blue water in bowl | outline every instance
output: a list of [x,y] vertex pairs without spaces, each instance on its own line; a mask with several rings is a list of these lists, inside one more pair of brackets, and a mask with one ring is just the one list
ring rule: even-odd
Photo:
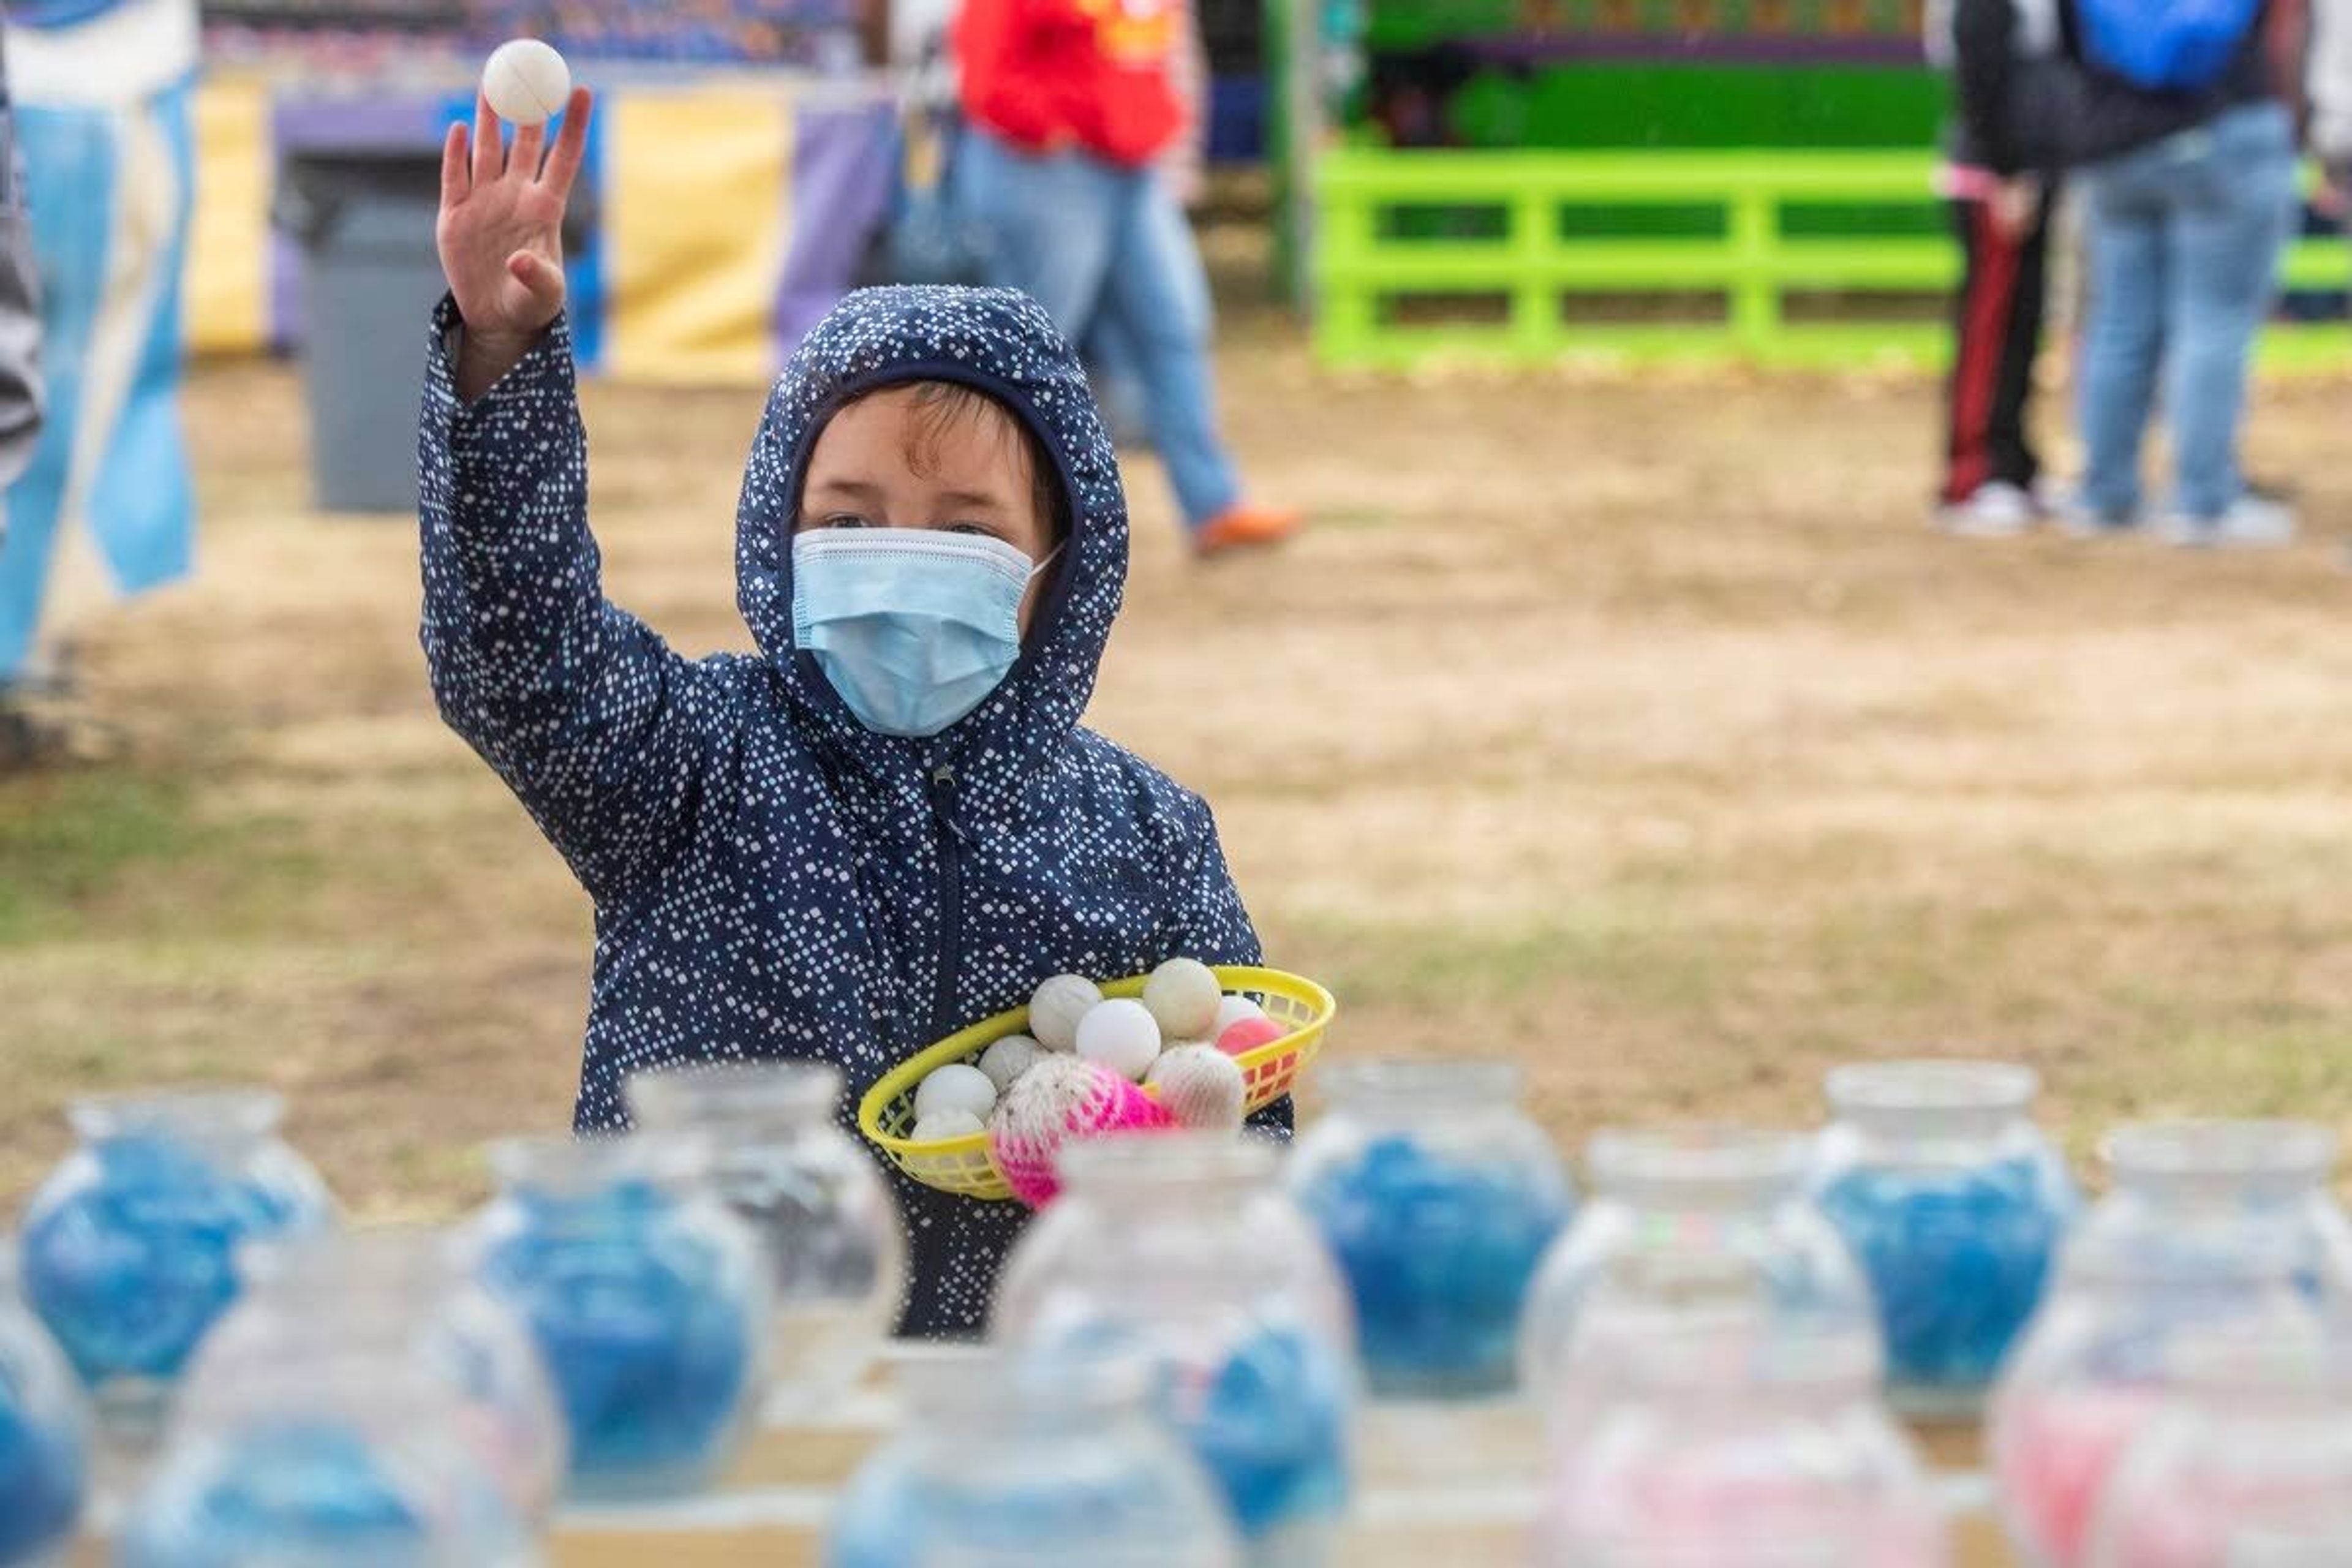
[[1964,1170],[1928,1172],[1855,1168],[1820,1194],[1821,1207],[1847,1242],[1870,1279],[1886,1342],[1890,1384],[1901,1390],[1963,1394],[1983,1390],[2039,1305],[2053,1258],[2074,1208],[2071,1194],[2033,1161],[2018,1158]]
[[719,1245],[698,1234],[675,1200],[644,1184],[624,1184],[585,1199],[518,1200],[525,1219],[520,1231],[497,1246],[485,1263],[482,1279],[526,1319],[556,1384],[570,1435],[572,1490],[579,1495],[659,1492],[691,1488],[726,1458],[753,1385],[759,1322],[744,1282]]
[[1346,1507],[1349,1489],[1350,1373],[1336,1352],[1303,1332],[1266,1326],[1246,1340],[1214,1371],[1198,1401],[1178,1399],[1175,1423],[1224,1493],[1244,1537],[1259,1540],[1300,1522],[1337,1517]]
[[835,1520],[825,1558],[828,1568],[923,1568],[960,1552],[990,1568],[1043,1562],[1057,1563],[1189,1564],[1223,1560],[1218,1537],[1198,1515],[1196,1492],[1177,1489],[1165,1471],[1112,1451],[1098,1451],[1083,1472],[1010,1475],[996,1472],[981,1479],[923,1471],[887,1456],[854,1480]]
[[440,1568],[436,1556],[456,1543],[434,1541],[432,1530],[363,1436],[334,1422],[309,1421],[261,1428],[237,1436],[194,1472],[169,1468],[138,1504],[118,1538],[113,1568],[245,1568],[258,1563],[335,1563],[340,1568]]
[[120,1377],[173,1381],[205,1333],[239,1294],[234,1255],[242,1243],[320,1219],[307,1194],[286,1194],[226,1172],[191,1147],[163,1135],[137,1135],[107,1140],[88,1151],[99,1169],[95,1182],[38,1211],[22,1237],[22,1281],[25,1294],[85,1383],[94,1387]]
[[1532,1184],[1508,1170],[1479,1166],[1430,1152],[1408,1136],[1375,1141],[1353,1162],[1328,1171],[1302,1194],[1303,1205],[1323,1233],[1350,1286],[1357,1314],[1361,1358],[1373,1393],[1388,1396],[1474,1397],[1507,1392],[1516,1383],[1519,1323],[1526,1295],[1547,1249],[1571,1215],[1563,1194]]
[[37,1561],[63,1545],[74,1530],[84,1501],[87,1486],[86,1457],[77,1429],[26,1406],[25,1394],[4,1363],[0,1363],[0,1568],[13,1568]]

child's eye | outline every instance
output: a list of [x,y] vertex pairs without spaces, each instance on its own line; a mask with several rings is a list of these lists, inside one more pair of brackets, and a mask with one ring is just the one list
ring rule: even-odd
[[874,526],[869,521],[860,515],[848,513],[827,514],[818,520],[818,526],[824,529],[863,529]]
[[945,531],[952,533],[985,537],[995,537],[995,531],[981,524],[970,522],[952,522],[946,525]]

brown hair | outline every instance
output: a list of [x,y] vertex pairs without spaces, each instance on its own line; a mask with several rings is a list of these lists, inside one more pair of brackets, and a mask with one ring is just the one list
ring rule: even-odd
[[1033,426],[996,396],[961,383],[932,379],[892,384],[876,387],[845,401],[835,413],[884,392],[908,391],[912,416],[903,454],[911,473],[929,479],[936,462],[938,443],[947,432],[974,419],[992,418],[1017,435],[1029,472],[1032,506],[1047,525],[1050,545],[1058,546],[1069,538],[1073,522],[1071,502],[1052,454]]

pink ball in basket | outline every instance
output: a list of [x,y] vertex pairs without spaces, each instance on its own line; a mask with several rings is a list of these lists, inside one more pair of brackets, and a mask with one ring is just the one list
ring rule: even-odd
[[1245,1017],[1231,1024],[1217,1037],[1215,1043],[1218,1049],[1229,1056],[1236,1057],[1282,1038],[1288,1031],[1280,1024],[1262,1016],[1255,1017]]
[[1170,1112],[1132,1082],[1095,1063],[1069,1056],[1051,1055],[1042,1058],[1014,1081],[996,1109],[991,1123],[991,1154],[1016,1198],[1040,1208],[1057,1195],[1059,1184],[1055,1163],[1067,1142],[1129,1131],[1163,1130],[1174,1125]]

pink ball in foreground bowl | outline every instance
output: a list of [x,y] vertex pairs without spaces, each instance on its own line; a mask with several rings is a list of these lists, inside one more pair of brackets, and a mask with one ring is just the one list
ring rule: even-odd
[[1992,1444],[1993,1467],[2005,1516],[2042,1560],[2060,1568],[2081,1568],[2095,1504],[2113,1468],[2131,1442],[2162,1413],[2162,1396],[2150,1390],[2091,1388],[2042,1393],[2014,1405],[1997,1417]]
[[1267,1017],[1244,1017],[1230,1025],[1217,1038],[1215,1043],[1218,1049],[1227,1055],[1236,1057],[1282,1038],[1288,1031],[1281,1025]]
[[991,1123],[991,1154],[1015,1196],[1034,1208],[1047,1205],[1060,1190],[1055,1163],[1061,1148],[1070,1141],[1129,1131],[1164,1130],[1175,1125],[1169,1111],[1132,1082],[1095,1063],[1069,1056],[1049,1056],[1040,1059],[1014,1081],[996,1109]]

